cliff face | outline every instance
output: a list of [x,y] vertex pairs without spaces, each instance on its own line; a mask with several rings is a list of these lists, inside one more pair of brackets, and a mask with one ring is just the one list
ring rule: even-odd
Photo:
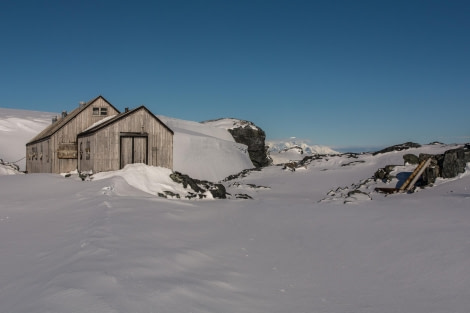
[[260,128],[255,126],[250,121],[246,124],[234,128],[228,129],[231,134],[236,142],[244,144],[248,147],[248,151],[250,158],[252,162],[255,167],[263,167],[269,165],[271,162],[267,154],[267,147],[265,143],[266,133]]

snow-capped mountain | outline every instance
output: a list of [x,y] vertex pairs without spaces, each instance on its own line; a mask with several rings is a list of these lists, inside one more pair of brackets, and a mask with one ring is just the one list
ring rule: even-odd
[[318,154],[340,154],[336,151],[327,146],[315,145],[310,144],[309,140],[304,140],[295,138],[291,138],[286,140],[267,140],[266,143],[270,157],[273,159],[273,163],[276,164],[288,162],[292,160],[299,160],[307,155]]

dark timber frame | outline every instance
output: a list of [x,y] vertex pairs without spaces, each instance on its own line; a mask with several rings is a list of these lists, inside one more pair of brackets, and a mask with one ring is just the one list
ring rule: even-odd
[[123,141],[124,138],[130,138],[132,139],[131,144],[131,163],[134,163],[135,159],[135,138],[145,138],[145,164],[148,164],[148,133],[141,133],[125,132],[121,132],[120,135],[120,168],[122,169],[126,164],[123,165],[123,161],[122,157],[124,148]]

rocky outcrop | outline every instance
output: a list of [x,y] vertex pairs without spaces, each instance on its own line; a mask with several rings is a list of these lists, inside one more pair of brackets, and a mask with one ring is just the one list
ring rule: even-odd
[[470,160],[470,144],[465,145],[467,146],[461,148],[449,150],[445,152],[443,158],[442,163],[442,167],[441,165],[442,170],[441,174],[443,178],[450,178],[455,177],[461,173],[465,172],[466,165]]
[[[208,190],[212,194],[213,198],[226,199],[226,195],[227,195],[225,187],[221,184],[216,184],[206,181],[194,179],[184,174],[177,172],[175,172],[170,175],[170,177],[174,182],[182,184],[184,188],[190,187],[194,192],[189,192],[186,198],[197,198],[201,199],[206,197],[205,194]],[[165,194],[158,194],[162,197],[166,197],[169,196],[173,197],[180,198],[180,196],[176,194],[170,194],[169,195],[167,191]]]
[[229,129],[228,130],[231,134],[236,142],[243,144],[247,146],[249,155],[252,162],[255,167],[263,167],[271,164],[271,160],[268,156],[267,151],[268,148],[265,143],[266,134],[262,129],[254,125],[252,122],[244,121],[244,123],[237,127]]
[[452,178],[457,176],[460,174],[465,172],[466,166],[470,161],[470,144],[468,144],[463,147],[455,149],[448,150],[443,154],[434,155],[424,154],[419,154],[419,160],[421,161],[431,157],[431,163],[429,167],[424,171],[422,178],[422,185],[428,185],[434,183],[438,177],[447,178]]
[[395,145],[381,150],[373,153],[373,155],[395,151],[399,151],[406,150],[410,148],[417,148],[421,147],[421,145],[417,143],[410,142],[406,142],[406,143]]

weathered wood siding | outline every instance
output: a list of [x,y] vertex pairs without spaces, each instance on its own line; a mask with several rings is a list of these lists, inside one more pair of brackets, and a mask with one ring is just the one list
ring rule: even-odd
[[[84,151],[88,144],[90,148],[90,157],[87,159],[84,152],[82,156],[79,155],[79,170],[98,172],[116,170],[121,169],[121,137],[129,136],[129,133],[133,133],[138,137],[147,135],[147,146],[148,156],[145,157],[145,161],[148,165],[165,167],[173,169],[173,134],[158,120],[145,109],[142,108],[91,134],[78,137],[79,152],[81,146]],[[134,153],[139,155],[141,159],[143,152],[136,144]],[[124,156],[129,157],[133,151],[123,151]],[[122,149],[130,149],[131,145],[125,143]],[[143,141],[137,140],[139,146]]]
[[36,143],[32,145],[27,146],[26,153],[26,171],[30,173],[51,172],[51,168],[52,164],[51,157],[50,140],[44,140],[44,141]]
[[[72,158],[70,147],[75,146],[78,150],[77,141],[77,135],[95,123],[111,115],[115,115],[119,113],[107,102],[103,98],[99,97],[93,102],[89,104],[66,124],[51,136],[48,140],[49,146],[50,164],[41,164],[35,160],[28,160],[27,165],[27,171],[31,173],[45,172],[54,173],[60,173],[69,172],[77,169],[78,162],[77,162],[78,152],[74,153],[77,157]],[[107,108],[107,115],[93,115],[93,108]],[[32,151],[37,144],[27,145],[27,155]],[[60,151],[60,148],[64,149],[64,147],[68,147],[66,151]]]
[[[52,168],[54,173],[62,173],[72,171],[77,169],[77,159],[65,159],[57,157],[60,144],[65,143],[73,143],[77,144],[77,135],[95,123],[109,116],[119,114],[116,110],[100,97],[96,101],[89,105],[73,119],[52,136],[54,152],[54,156]],[[93,115],[93,108],[107,108],[108,112],[106,116],[97,115]]]

